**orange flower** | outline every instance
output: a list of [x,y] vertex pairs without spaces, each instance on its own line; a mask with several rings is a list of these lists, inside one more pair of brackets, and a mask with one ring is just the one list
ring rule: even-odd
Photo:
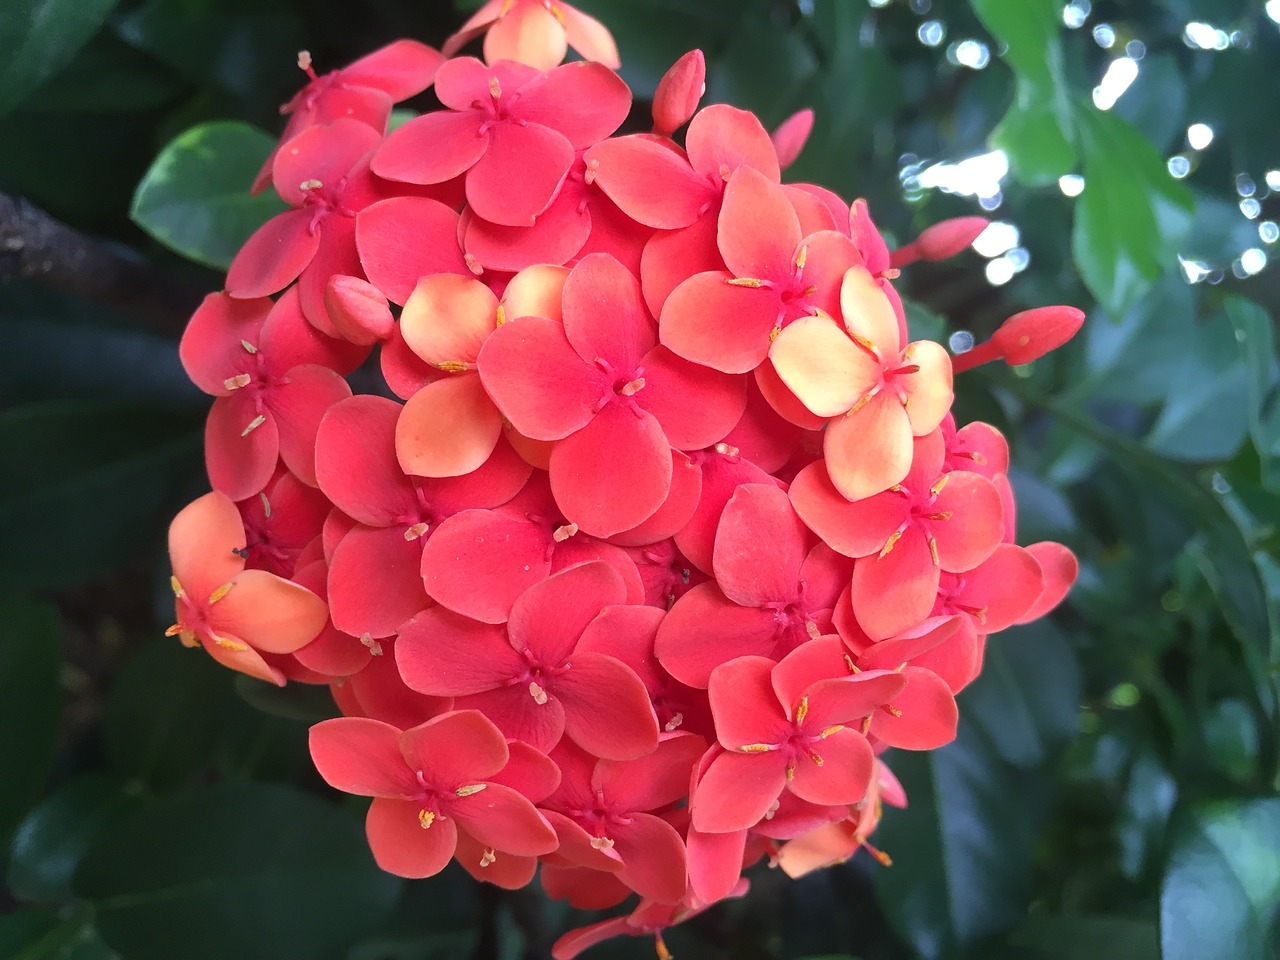
[[443,44],[442,51],[446,56],[454,56],[467,42],[484,33],[484,59],[491,65],[500,60],[513,60],[544,71],[553,69],[563,61],[569,46],[587,60],[595,61],[615,70],[621,67],[617,47],[608,29],[597,20],[558,0],[489,0],[456,32]]
[[240,512],[226,495],[214,491],[192,502],[175,517],[169,529],[169,545],[173,574],[171,581],[176,600],[176,623],[165,632],[169,636],[178,636],[186,647],[202,646],[215,660],[235,670],[283,686],[286,676],[264,659],[263,654],[289,654],[308,643],[323,629],[329,616],[324,601],[304,587],[263,570],[245,570],[246,542]]

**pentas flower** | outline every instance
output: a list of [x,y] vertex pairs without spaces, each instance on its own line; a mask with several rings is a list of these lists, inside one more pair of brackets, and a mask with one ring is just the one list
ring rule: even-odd
[[911,463],[911,437],[924,435],[937,428],[952,403],[951,367],[946,350],[932,341],[917,341],[903,346],[897,315],[869,272],[863,267],[852,267],[844,276],[840,292],[843,327],[827,317],[808,317],[781,331],[768,353],[779,376],[812,413],[831,419],[824,436],[824,453],[833,483],[846,498],[854,501],[881,492],[904,479]]
[[737,488],[720,517],[713,558],[715,581],[693,588],[676,602],[659,628],[654,649],[665,669],[681,682],[703,688],[716,667],[728,659],[752,653],[779,657],[830,628],[832,607],[850,574],[850,564],[823,543],[810,548],[808,533],[783,491],[767,484],[747,484]]
[[[430,86],[439,67],[447,58],[439,52],[415,40],[401,39],[369,54],[340,69],[321,75],[316,74],[309,51],[299,51],[298,66],[311,81],[279,110],[290,117],[280,138],[282,144],[309,127],[326,125],[340,119],[354,120],[365,124],[380,134],[384,133],[393,105],[422,92]],[[273,162],[277,151],[273,149],[254,182],[251,193],[259,193],[271,183]]]
[[624,761],[599,759],[564,741],[551,754],[562,774],[558,789],[539,805],[560,836],[560,855],[573,859],[577,853],[588,867],[607,861],[606,871],[615,872],[620,880],[643,897],[666,903],[678,903],[686,893],[685,846],[680,834],[670,823],[653,813],[671,807],[687,794],[690,769],[707,747],[702,737],[679,733],[664,738],[648,756]]
[[800,317],[837,311],[844,272],[861,260],[850,238],[832,229],[804,237],[798,215],[780,187],[758,171],[744,165],[730,176],[718,222],[717,245],[728,270],[695,274],[675,289],[663,304],[660,320],[662,342],[681,357],[730,373],[750,372],[764,362],[781,330]]
[[365,350],[318,334],[301,316],[297,294],[290,292],[274,304],[269,299],[237,300],[223,294],[210,294],[192,316],[178,349],[187,374],[202,390],[217,397],[206,420],[205,439],[206,465],[212,486],[235,500],[243,500],[264,490],[282,458],[286,467],[303,482],[315,486],[314,447],[319,422],[327,408],[352,394],[347,382],[339,375],[357,367]]
[[475,214],[492,223],[527,227],[549,206],[570,168],[576,153],[609,136],[626,117],[631,100],[628,89],[614,73],[600,64],[572,63],[544,72],[507,60],[488,67],[471,57],[448,61],[437,74],[435,90],[447,110],[418,116],[393,132],[373,158],[373,171],[383,178],[411,183],[437,184],[465,174],[466,198]]
[[577,649],[584,631],[602,607],[623,602],[627,594],[622,580],[607,564],[596,561],[569,568],[526,590],[513,606],[506,627],[479,623],[432,606],[403,626],[397,641],[397,662],[407,685],[429,695],[456,697],[456,705],[481,709],[508,735],[549,751],[564,735],[595,756],[624,760],[646,755],[656,747],[659,727],[643,684],[631,669],[611,656]]
[[[839,638],[830,637],[801,646],[779,662],[756,656],[739,657],[717,666],[710,679],[709,696],[722,752],[711,761],[690,799],[693,827],[710,834],[748,829],[764,818],[785,789],[810,802],[825,805],[852,804],[864,798],[873,772],[875,754],[856,724],[903,691],[906,678],[892,671],[868,671],[850,677],[845,673]],[[841,672],[832,672],[833,662]]]
[[311,756],[319,772],[330,785],[345,792],[374,798],[365,821],[370,847],[380,867],[401,877],[422,878],[438,874],[454,856],[461,832],[496,852],[527,856],[549,853],[558,845],[554,832],[522,793],[493,779],[507,765],[510,754],[505,738],[483,714],[473,710],[459,710],[443,714],[404,732],[389,724],[362,718],[338,718],[317,723],[310,731]]
[[543,70],[550,70],[562,62],[570,46],[586,60],[595,61],[615,70],[621,66],[616,45],[608,29],[596,19],[559,0],[488,0],[443,45],[443,54],[451,57],[468,42],[481,34],[485,34],[484,51],[486,61],[512,60]]
[[245,531],[236,506],[227,496],[214,491],[189,504],[172,521],[169,531],[169,550],[173,573],[171,584],[175,597],[176,621],[166,634],[179,637],[186,647],[202,646],[215,660],[230,668],[278,685],[284,685],[284,675],[265,661],[263,654],[289,654],[311,641],[324,627],[327,617],[324,601],[306,588],[263,570],[245,570]]
[[942,472],[944,444],[939,430],[914,441],[914,456],[907,477],[887,491],[850,503],[841,496],[824,464],[812,464],[800,472],[789,493],[797,513],[833,549],[854,559],[852,603],[858,622],[874,639],[892,636],[915,625],[928,616],[934,605],[942,570],[957,573],[971,570],[992,554],[1004,535],[1001,495],[987,478],[967,471]]
[[552,490],[565,514],[584,531],[604,538],[631,529],[653,515],[668,497],[673,482],[671,448],[695,450],[718,441],[740,419],[746,403],[745,382],[686,361],[657,344],[656,329],[642,301],[639,281],[608,254],[594,254],[577,263],[564,284],[564,323],[529,316],[506,323],[487,339],[479,354],[479,372],[487,392],[516,430],[533,439],[558,441],[551,454],[549,468]]

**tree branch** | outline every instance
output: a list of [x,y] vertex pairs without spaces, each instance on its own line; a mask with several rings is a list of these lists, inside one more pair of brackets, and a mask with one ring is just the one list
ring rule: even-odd
[[87,236],[71,228],[23,198],[0,192],[0,282],[21,278],[35,280],[57,290],[117,310],[155,332],[172,337],[180,335],[201,294],[163,273],[135,252]]

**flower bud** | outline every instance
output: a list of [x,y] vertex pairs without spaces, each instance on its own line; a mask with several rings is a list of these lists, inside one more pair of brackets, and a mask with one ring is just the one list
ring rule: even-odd
[[901,266],[920,260],[935,261],[949,258],[958,254],[971,245],[990,224],[986,217],[970,216],[944,220],[927,228],[912,242],[894,251],[891,258],[893,267]]
[[350,342],[362,345],[371,345],[390,336],[395,324],[385,296],[367,280],[348,275],[335,275],[326,284],[324,295],[325,308],[330,319],[340,335]]
[[814,112],[806,108],[795,113],[781,123],[770,135],[778,157],[780,167],[784,169],[788,167],[796,160],[803,149],[812,131],[814,120]]
[[1085,318],[1084,312],[1074,307],[1062,305],[1035,308],[1018,313],[1008,318],[993,334],[991,340],[1009,365],[1019,365],[1031,362],[1070,340],[1080,328]]
[[652,109],[654,123],[653,134],[668,137],[692,117],[705,90],[706,64],[702,51],[696,49],[687,53],[674,63],[664,75],[656,88]]

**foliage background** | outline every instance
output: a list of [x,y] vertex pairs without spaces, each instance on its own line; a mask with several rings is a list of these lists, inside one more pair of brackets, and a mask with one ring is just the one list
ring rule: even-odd
[[[616,32],[643,126],[648,96],[665,67],[694,45],[709,55],[708,99],[751,108],[771,127],[803,105],[817,109],[818,127],[792,174],[868,200],[879,222],[902,241],[938,218],[980,211],[979,199],[931,187],[959,161],[1002,147],[1009,163],[991,216],[1019,228],[1013,251],[912,268],[906,280],[917,334],[986,333],[1014,309],[1060,301],[1088,309],[1086,330],[1066,349],[1023,370],[983,369],[962,377],[956,412],[999,425],[1014,445],[1021,540],[1061,539],[1081,556],[1081,583],[1051,622],[1010,630],[991,641],[985,674],[963,696],[960,738],[948,749],[894,759],[912,806],[888,813],[875,841],[896,860],[887,870],[865,858],[796,883],[762,869],[748,901],[727,905],[668,937],[676,956],[775,958],[1275,958],[1280,947],[1280,816],[1276,674],[1280,636],[1280,416],[1275,348],[1279,191],[1280,3],[1236,0],[974,0],[581,0]],[[447,3],[395,0],[4,0],[0,7],[0,483],[0,956],[30,960],[377,959],[544,956],[553,935],[584,919],[536,896],[478,889],[458,872],[411,884],[378,874],[363,844],[360,804],[340,804],[308,767],[304,729],[327,703],[306,688],[277,695],[159,637],[169,618],[163,537],[169,516],[201,491],[200,426],[208,401],[184,380],[175,346],[186,316],[273,201],[249,201],[243,191],[281,124],[276,109],[301,85],[294,54],[305,47],[326,71],[403,34],[438,45],[466,14]],[[1140,69],[1111,111],[1098,110],[1090,94],[1111,63],[1127,54]],[[652,957],[651,941],[604,945],[594,957]],[[1058,177],[1083,175],[1084,193],[1067,197]],[[75,229],[61,234],[19,197]]]

